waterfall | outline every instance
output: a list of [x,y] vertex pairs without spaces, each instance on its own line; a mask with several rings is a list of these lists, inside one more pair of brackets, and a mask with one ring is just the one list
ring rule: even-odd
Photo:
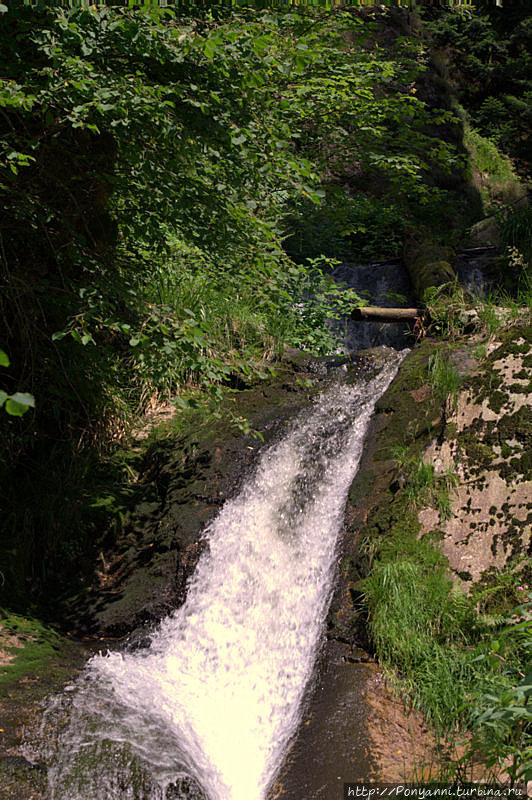
[[490,286],[493,282],[493,262],[495,258],[495,251],[486,248],[487,251],[471,255],[466,252],[458,255],[456,266],[456,270],[460,283],[473,299],[485,298],[489,292]]
[[375,403],[393,378],[402,356],[387,350],[378,374],[355,383],[335,383],[295,420],[283,440],[263,450],[257,469],[235,498],[227,502],[203,533],[207,544],[188,589],[186,602],[159,625],[146,648],[93,656],[79,681],[53,702],[44,720],[44,731],[54,728],[55,753],[48,773],[52,800],[160,800],[186,797],[213,800],[263,800],[301,719],[303,697],[312,675],[333,585],[338,553],[337,545],[347,493],[360,459],[365,434]]
[[[411,307],[415,305],[415,301],[411,282],[405,267],[397,261],[377,262],[365,265],[342,264],[336,267],[332,274],[335,280],[358,292],[365,300],[366,304],[384,307]],[[340,321],[336,321],[331,325],[339,334],[347,351],[360,350],[383,345],[400,349],[409,348],[411,341],[411,326],[407,323],[358,322],[346,317]]]

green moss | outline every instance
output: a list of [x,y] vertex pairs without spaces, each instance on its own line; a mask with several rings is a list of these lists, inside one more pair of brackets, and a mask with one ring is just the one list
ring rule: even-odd
[[105,740],[100,742],[87,744],[76,752],[62,776],[62,791],[68,790],[71,797],[88,796],[95,796],[99,788],[102,773],[106,775],[109,795],[116,796],[123,793],[125,776],[127,776],[127,789],[129,797],[142,798],[153,796],[155,788],[151,777],[139,758],[128,743]]
[[355,479],[351,485],[349,492],[349,502],[355,506],[364,498],[367,497],[369,492],[373,486],[375,477],[373,473],[370,469],[361,469],[357,474]]
[[527,450],[532,444],[532,407],[528,406],[523,406],[513,414],[504,415],[498,422],[496,426],[489,426],[486,440],[497,441],[501,442],[514,439],[521,443]]
[[470,169],[480,187],[480,192],[486,213],[493,208],[497,209],[500,203],[509,203],[517,199],[522,193],[523,189],[508,157],[500,151],[494,143],[467,124],[464,127],[464,144],[469,154],[470,162]]
[[458,426],[454,423],[448,423],[445,425],[444,436],[447,441],[451,441],[457,438],[458,432]]
[[500,413],[505,403],[507,402],[508,396],[501,391],[496,390],[489,393],[489,408],[497,414],[501,414]]
[[513,451],[511,447],[505,442],[501,444],[501,456],[506,459],[510,457],[512,455]]
[[495,458],[495,454],[491,448],[478,440],[476,433],[469,429],[467,429],[459,435],[457,440],[470,461],[477,467],[484,469],[488,468]]
[[7,656],[7,662],[0,667],[0,686],[17,680],[21,677],[40,673],[56,657],[61,640],[57,633],[37,620],[16,615],[0,609],[0,648]]
[[482,574],[479,580],[471,587],[471,599],[478,607],[481,614],[488,614],[494,617],[510,612],[523,601],[522,592],[517,588],[521,585],[526,585],[532,583],[532,558],[523,559],[519,558],[509,560],[502,570],[492,566]]
[[439,343],[428,340],[424,340],[401,365],[397,377],[376,404],[376,414],[386,414],[386,436],[379,436],[377,460],[389,460],[392,446],[420,439],[427,435],[440,420],[442,413],[441,400],[433,392],[420,400],[416,399],[416,392],[427,385],[427,366],[431,355],[438,351]]
[[0,760],[0,784],[2,784],[3,790],[10,792],[4,797],[15,798],[32,798],[36,797],[35,792],[39,792],[38,797],[42,797],[41,793],[46,792],[46,771],[42,764],[37,763],[33,763],[21,756],[3,756]]

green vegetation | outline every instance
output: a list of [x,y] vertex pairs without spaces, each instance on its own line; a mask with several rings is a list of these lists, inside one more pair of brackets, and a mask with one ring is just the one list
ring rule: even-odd
[[448,69],[448,77],[471,118],[473,125],[481,136],[486,137],[510,156],[518,159],[524,174],[528,173],[528,162],[530,151],[530,114],[532,91],[530,72],[530,45],[532,34],[531,19],[525,4],[511,3],[504,7],[485,3],[478,11],[473,8],[453,10],[443,8],[437,13],[427,7],[423,12],[426,23],[432,34],[434,47],[440,48],[439,57]]
[[440,351],[438,351],[429,357],[428,368],[429,381],[433,389],[446,408],[450,410],[456,411],[461,383],[460,377],[452,362],[450,355]]
[[[459,478],[450,464],[446,470],[429,459],[427,448],[435,442],[451,445],[455,438],[466,446],[469,458],[478,464],[491,463],[496,456],[474,427],[459,434],[449,416],[449,394],[473,386],[473,402],[496,397],[502,379],[489,366],[509,353],[528,354],[530,326],[524,325],[510,330],[497,330],[504,343],[490,354],[480,372],[471,380],[460,358],[470,351],[467,342],[456,334],[456,342],[425,341],[400,369],[399,380],[382,399],[381,433],[377,436],[377,455],[364,478],[364,486],[375,486],[377,494],[368,501],[360,500],[355,490],[351,503],[363,503],[359,526],[361,536],[358,571],[351,576],[362,595],[369,633],[379,661],[386,669],[387,679],[408,706],[420,709],[434,726],[437,742],[445,741],[447,753],[438,765],[440,780],[478,780],[480,763],[493,781],[529,779],[532,767],[532,730],[530,657],[532,596],[530,592],[531,563],[524,544],[501,570],[493,566],[474,583],[468,573],[452,573],[440,546],[451,510],[450,498]],[[501,440],[515,436],[514,429],[501,422]],[[516,420],[519,441],[525,441],[527,424]],[[440,517],[417,515],[423,509],[436,509]],[[493,519],[504,518],[504,508],[492,508]],[[385,486],[370,471],[385,475]],[[434,527],[424,534],[421,521]],[[483,331],[483,342],[489,341],[489,331]]]
[[25,618],[0,609],[0,685],[11,683],[18,678],[36,673],[48,664],[56,655],[59,642],[59,638],[57,634],[37,620]]
[[[171,436],[223,420],[249,434],[250,426],[231,393],[271,378],[285,344],[319,354],[333,353],[338,345],[326,324],[361,300],[332,282],[335,259],[367,261],[401,255],[416,230],[425,232],[421,245],[450,255],[431,264],[452,277],[451,246],[462,245],[471,226],[487,214],[502,248],[497,267],[501,285],[484,301],[471,303],[457,281],[428,289],[423,296],[432,335],[451,343],[471,329],[494,334],[532,308],[531,209],[512,205],[526,189],[530,135],[530,19],[520,12],[426,9],[422,14],[378,8],[285,9],[91,6],[84,8],[9,3],[0,7],[0,254],[2,295],[0,299],[0,484],[4,529],[0,549],[0,593],[10,609],[52,616],[54,600],[79,588],[82,577],[92,574],[99,543],[127,520],[145,447],[128,450],[131,432],[151,406],[176,407]],[[438,530],[420,539],[416,511],[430,504],[447,520],[456,476],[452,468],[440,474],[421,455],[426,430],[440,430],[457,402],[460,380],[448,352],[439,342],[419,348],[415,369],[401,388],[408,422],[386,443],[405,482],[374,524],[364,548],[370,566],[364,588],[370,631],[380,659],[440,732],[468,725],[474,732],[474,743],[492,766],[503,766],[513,779],[523,774],[530,734],[530,677],[522,673],[530,644],[524,621],[529,611],[521,604],[510,623],[503,621],[516,600],[514,581],[486,597],[466,596],[451,584],[444,559],[435,546]],[[54,649],[53,634],[7,613],[1,620],[10,657],[19,638],[28,640],[4,674],[26,669],[33,648],[46,661]],[[422,414],[412,393],[426,383],[431,397]]]
[[[530,781],[532,774],[532,711],[528,701],[532,693],[532,674],[529,670],[532,656],[532,641],[530,635],[530,627],[532,623],[532,593],[524,603],[514,609],[512,616],[504,618],[495,635],[489,639],[487,648],[476,657],[476,662],[487,674],[483,681],[477,681],[467,699],[472,700],[469,725],[473,735],[465,753],[453,767],[454,776],[460,777],[480,753],[486,765],[496,777],[501,773],[508,778],[511,784]],[[524,587],[518,587],[523,594]]]
[[[419,538],[419,524],[410,510],[427,504],[436,505],[433,470],[408,454],[408,447],[396,451],[397,465],[409,472],[413,490],[396,495],[379,539],[369,538],[361,545],[371,560],[371,567],[362,587],[369,617],[368,627],[381,664],[386,668],[392,685],[416,707],[422,710],[439,735],[444,735],[451,746],[468,729],[473,734],[464,753],[445,766],[454,778],[468,779],[472,764],[480,757],[495,779],[506,773],[512,781],[529,779],[531,769],[532,713],[527,702],[532,690],[531,677],[527,672],[530,662],[530,616],[532,597],[516,608],[510,604],[523,599],[527,587],[518,586],[515,573],[509,572],[491,576],[497,584],[486,589],[478,588],[470,597],[452,583],[445,559],[437,548],[438,530]],[[507,617],[509,604],[512,609],[512,617]]]
[[518,209],[504,217],[500,223],[500,236],[502,245],[506,248],[505,254],[510,280],[517,281],[520,293],[530,295],[530,286],[532,279],[532,207]]
[[429,506],[434,506],[439,512],[442,520],[450,519],[450,508],[449,491],[458,485],[458,477],[452,466],[448,466],[441,474],[437,474],[432,464],[428,463],[411,451],[410,447],[406,445],[396,445],[390,449],[405,484],[405,489],[411,509],[418,509]]
[[[364,259],[399,252],[408,224],[452,225],[471,208],[463,177],[446,189],[449,177],[464,174],[465,161],[458,145],[460,122],[450,109],[424,97],[422,87],[428,64],[427,48],[416,30],[404,31],[382,11],[214,9],[206,14],[175,7],[65,9],[57,6],[10,5],[1,16],[0,177],[3,193],[0,227],[3,292],[0,302],[0,344],[11,357],[2,367],[2,396],[10,411],[31,408],[20,419],[2,415],[2,491],[8,529],[0,556],[6,597],[39,600],[56,591],[55,570],[71,575],[92,558],[98,530],[107,524],[99,498],[109,456],[147,407],[170,401],[182,409],[191,403],[219,404],[226,390],[266,378],[284,343],[322,354],[337,348],[325,322],[359,302],[353,292],[342,292],[330,277],[331,257],[348,254]],[[230,421],[246,430],[246,421],[228,415]]]
[[147,405],[170,397],[182,407],[188,403],[183,391],[219,402],[225,385],[263,378],[283,342],[321,352],[333,349],[323,320],[358,298],[340,293],[327,274],[328,264],[320,259],[301,266],[290,261],[282,251],[280,220],[289,197],[304,194],[318,200],[318,175],[309,160],[295,153],[289,111],[279,111],[280,96],[321,54],[311,43],[318,38],[298,15],[237,14],[229,19],[181,17],[176,9],[76,9],[12,6],[0,18],[2,47],[1,132],[3,207],[0,226],[3,284],[0,339],[11,357],[11,365],[3,364],[8,410],[32,393],[37,408],[22,421],[2,419],[2,488],[7,532],[2,551],[3,590],[12,600],[28,590],[35,599],[50,591],[59,562],[79,571],[78,561],[104,520],[91,510],[107,467],[98,465],[99,453],[111,450]]
[[423,709],[430,721],[440,730],[446,730],[455,723],[462,712],[462,698],[477,672],[465,650],[464,643],[472,644],[478,639],[474,629],[474,613],[463,594],[452,589],[443,564],[424,563],[400,556],[394,563],[389,562],[376,565],[365,584],[366,597],[369,607],[371,632],[381,661],[394,667],[402,677],[402,688],[412,695],[417,706]]
[[[12,416],[21,416],[35,406],[34,398],[31,394],[17,392],[13,395],[9,395],[4,391],[0,389],[0,408],[5,406],[5,411]],[[9,358],[5,352],[0,349],[0,367],[6,368],[10,366]]]
[[472,181],[477,184],[482,198],[484,211],[487,215],[498,210],[501,206],[510,204],[516,201],[526,193],[523,186],[520,182],[509,158],[501,152],[493,141],[485,137],[466,123],[464,127],[464,143],[469,153],[469,159]]
[[452,341],[464,333],[464,314],[468,307],[465,292],[456,279],[452,282],[429,288],[425,293],[425,303],[431,326],[430,330],[437,335],[442,336],[446,339]]

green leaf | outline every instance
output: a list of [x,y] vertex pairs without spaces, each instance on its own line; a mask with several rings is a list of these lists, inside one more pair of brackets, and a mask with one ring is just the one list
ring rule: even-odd
[[7,413],[12,416],[19,417],[23,416],[28,411],[30,407],[34,407],[35,405],[34,399],[32,395],[20,393],[16,393],[15,395],[8,397],[5,403],[5,408]]
[[172,400],[172,403],[178,407],[184,410],[187,410],[190,406],[189,401],[186,399],[182,397],[178,396]]
[[9,358],[5,352],[1,348],[0,350],[0,366],[5,367],[9,367],[10,363]]
[[35,401],[33,395],[26,393],[22,393],[18,392],[11,396],[12,400],[22,405],[30,407],[35,407]]
[[8,399],[8,395],[5,391],[1,390],[0,391],[0,407],[2,407],[7,399]]

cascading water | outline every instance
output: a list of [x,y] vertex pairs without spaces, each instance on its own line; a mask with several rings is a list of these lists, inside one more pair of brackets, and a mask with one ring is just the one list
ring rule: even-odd
[[152,800],[187,797],[214,800],[263,800],[301,718],[303,696],[312,675],[334,579],[338,539],[347,492],[360,458],[366,429],[376,401],[396,373],[402,355],[388,351],[378,374],[352,385],[336,383],[297,419],[284,439],[264,450],[257,471],[203,533],[208,543],[189,585],[185,604],[163,621],[146,648],[130,652],[114,652],[92,658],[79,682],[52,704],[45,718],[44,729],[54,726],[55,750],[49,771],[50,795],[55,800]]
[[[396,261],[378,262],[365,265],[340,264],[332,273],[335,280],[360,293],[367,305],[386,307],[413,307],[415,303],[411,282],[405,267]],[[340,322],[336,321],[332,326],[340,336],[347,351],[360,350],[383,345],[400,349],[409,347],[411,342],[411,325],[404,323],[358,322],[346,317]]]
[[488,247],[483,250],[480,248],[475,249],[472,254],[466,251],[458,255],[456,265],[456,270],[460,283],[473,299],[484,298],[489,292],[490,287],[493,283],[493,263],[496,256],[495,248]]

